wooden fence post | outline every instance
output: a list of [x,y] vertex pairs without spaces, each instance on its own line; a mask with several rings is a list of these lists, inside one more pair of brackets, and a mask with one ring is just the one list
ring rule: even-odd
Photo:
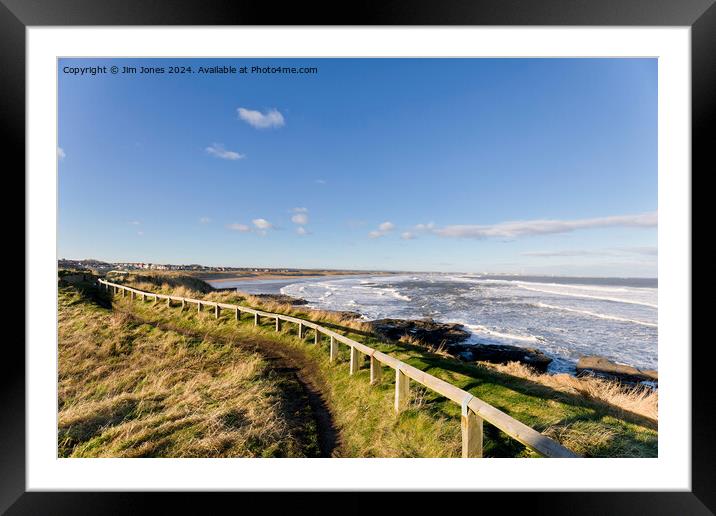
[[[461,431],[462,445],[461,454],[463,458],[479,458],[483,456],[484,420],[503,430],[507,435],[546,457],[570,458],[580,456],[575,453],[494,407],[478,399],[472,405],[478,410],[473,410],[470,406],[474,397],[458,387],[418,369],[395,358],[381,354],[384,363],[375,358],[376,350],[364,344],[343,336],[310,321],[287,317],[287,322],[297,322],[299,338],[305,339],[307,327],[315,330],[315,343],[319,345],[323,333],[330,337],[330,362],[337,361],[339,354],[339,342],[347,344],[350,348],[350,375],[358,373],[365,354],[370,357],[370,384],[374,385],[382,381],[382,370],[384,365],[395,369],[395,387],[394,410],[398,414],[410,405],[410,382],[411,376],[420,384],[453,401],[461,403]],[[147,297],[152,298],[155,305],[159,301],[158,293],[140,291],[124,285],[115,285],[99,279],[96,284],[99,291],[103,288],[109,293],[125,296],[129,292],[132,301],[140,295],[144,303]],[[276,331],[280,333],[285,315],[263,312],[259,313],[248,307],[242,307],[249,313],[254,312],[254,325],[259,326],[261,316],[275,319]],[[196,301],[199,317],[203,305],[214,306],[215,317],[220,318],[221,308],[218,303],[178,297],[183,312],[186,305]],[[225,309],[234,310],[236,320],[240,319],[240,307],[228,304]],[[167,306],[172,307],[172,297],[166,297]]]
[[350,374],[353,375],[359,371],[360,363],[360,357],[359,352],[356,348],[351,346],[350,351]]
[[235,320],[239,321],[240,319],[240,311],[237,307],[235,310]]
[[371,353],[370,360],[370,384],[374,385],[380,382],[382,378],[382,365]]
[[409,397],[409,378],[398,368],[396,369],[395,388],[395,401],[394,408],[396,413],[401,412],[406,405]]
[[[370,357],[370,384],[374,385],[382,381],[383,365],[395,369],[395,389],[394,410],[398,414],[410,405],[410,382],[411,376],[420,384],[455,402],[461,403],[461,454],[463,458],[482,458],[484,451],[484,420],[502,429],[510,437],[524,444],[541,455],[549,457],[579,457],[575,453],[494,407],[480,400],[476,399],[472,406],[478,410],[473,410],[470,406],[474,397],[458,387],[407,364],[393,357],[382,355],[384,363],[375,358],[376,350],[362,343],[352,340],[307,320],[287,317],[288,321],[298,323],[298,334],[301,339],[305,339],[307,327],[315,330],[315,343],[319,345],[323,333],[330,337],[330,362],[337,361],[339,354],[339,342],[347,344],[350,348],[350,375],[358,373],[365,354]],[[132,300],[141,295],[142,301],[146,303],[147,297],[153,298],[153,304],[158,304],[159,293],[140,291],[124,285],[115,285],[100,279],[96,284],[99,291],[103,288],[111,295],[121,294],[124,298],[128,291]],[[187,303],[196,302],[199,316],[203,305],[213,306],[216,318],[220,318],[221,308],[218,303],[178,297],[183,311]],[[262,312],[266,318],[275,318],[276,331],[281,332],[284,315]],[[254,325],[259,326],[261,316],[251,308],[245,307],[248,313],[254,312]],[[236,320],[240,319],[240,308],[235,305],[227,305],[225,309],[234,310]],[[172,307],[172,297],[166,297],[167,307]]]
[[465,399],[462,404],[461,424],[462,442],[462,458],[481,458],[483,455],[483,419],[470,409],[467,405],[472,396]]
[[330,339],[330,361],[333,362],[337,359],[338,355],[338,344],[333,336],[331,336]]

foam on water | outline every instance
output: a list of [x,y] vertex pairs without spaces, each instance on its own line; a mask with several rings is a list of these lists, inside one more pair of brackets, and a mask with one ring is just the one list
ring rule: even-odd
[[578,310],[566,307],[556,306],[543,303],[536,303],[537,306],[551,309],[568,311],[581,314],[588,315],[594,317],[637,324],[652,327],[658,327],[658,324],[654,323],[614,316],[598,313],[586,310]]
[[513,344],[517,341],[534,344],[540,342],[540,337],[533,335],[522,335],[492,330],[482,325],[463,323],[466,328],[471,330],[473,334],[473,338],[471,340],[475,343]]
[[520,287],[524,289],[542,293],[583,298],[588,299],[594,299],[598,300],[640,305],[657,308],[656,304],[646,302],[637,300],[620,297],[612,297],[598,296],[582,293],[549,290],[531,287],[524,284],[519,284]]
[[279,291],[284,294],[306,299],[310,306],[323,309],[358,311],[368,320],[383,318],[432,318],[437,321],[462,323],[473,334],[467,343],[506,344],[538,348],[555,359],[549,370],[554,372],[573,371],[579,356],[598,354],[619,362],[644,368],[657,369],[658,311],[657,307],[658,291],[656,287],[645,287],[643,282],[615,279],[613,283],[603,279],[590,283],[590,278],[582,281],[555,278],[541,281],[515,277],[485,277],[478,275],[439,274],[433,273],[387,276],[311,279],[284,285]]

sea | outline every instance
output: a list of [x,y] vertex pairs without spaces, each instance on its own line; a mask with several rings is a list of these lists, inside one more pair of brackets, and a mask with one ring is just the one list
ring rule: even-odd
[[548,371],[554,373],[574,373],[577,360],[584,355],[602,355],[616,362],[658,371],[657,351],[658,333],[658,283],[656,278],[602,278],[484,274],[409,273],[396,275],[370,276],[342,276],[225,282],[213,284],[218,287],[231,287],[249,293],[280,293],[307,300],[311,307],[330,310],[358,311],[365,320],[388,318],[414,319],[431,318],[437,321],[459,323],[472,333],[467,343],[506,344],[539,349],[553,359]]

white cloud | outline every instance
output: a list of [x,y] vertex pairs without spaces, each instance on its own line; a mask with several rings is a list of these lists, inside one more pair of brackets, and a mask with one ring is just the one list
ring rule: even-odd
[[261,129],[276,127],[281,127],[285,125],[285,121],[283,115],[278,110],[274,109],[269,110],[265,113],[241,107],[237,109],[239,118],[243,120],[253,127]]
[[379,238],[386,235],[386,234],[394,229],[395,225],[390,221],[386,221],[379,225],[377,230],[370,231],[368,235],[371,238]]
[[245,224],[237,223],[233,223],[226,226],[228,229],[240,232],[250,232],[251,230],[250,226],[249,226]]
[[327,183],[326,180],[322,179],[318,179],[314,181],[316,182],[315,183],[323,185]]
[[431,222],[427,224],[418,224],[415,226],[415,230],[420,232],[429,231],[433,230],[435,227],[435,223]]
[[132,225],[140,225],[141,223],[142,222],[138,220],[134,220],[129,223]]
[[58,146],[57,149],[57,158],[60,160],[64,159],[66,157],[66,153],[65,152],[62,148]]
[[137,234],[139,236],[143,236],[144,234],[144,232],[142,231],[138,231]]
[[275,226],[265,219],[261,218],[257,218],[259,219],[253,219],[252,222],[259,230],[264,230],[271,229]]
[[199,219],[199,222],[203,224],[207,224],[211,222],[211,218],[209,217],[204,216]]
[[656,256],[658,255],[658,248],[655,246],[645,246],[641,247],[624,247],[619,249],[625,252],[630,253],[645,255]]
[[308,209],[304,207],[296,207],[291,210],[292,214],[291,221],[299,226],[296,230],[296,233],[303,236],[311,233],[303,226],[308,224],[309,220]]
[[252,219],[253,226],[241,223],[236,223],[228,224],[226,227],[231,230],[243,233],[247,233],[252,232],[262,236],[264,236],[267,234],[267,230],[272,229],[276,229],[275,226],[265,219],[262,218]]
[[308,215],[304,213],[297,213],[292,216],[291,219],[295,224],[304,225],[308,224]]
[[658,250],[656,246],[645,246],[643,247],[624,247],[601,249],[592,250],[588,249],[554,250],[556,251],[531,251],[520,253],[525,256],[540,257],[568,257],[591,256],[602,256],[615,257],[633,254],[649,256],[654,256],[658,255]]
[[606,251],[592,250],[558,250],[556,251],[531,251],[520,253],[525,256],[540,257],[566,257],[589,256],[601,256],[610,255],[614,254]]
[[435,227],[435,222],[430,222],[426,224],[418,224],[413,227],[411,231],[406,231],[401,234],[401,238],[405,240],[410,240],[418,238],[419,234],[429,233],[433,231]]
[[291,218],[292,222],[299,225],[304,225],[308,224],[308,208],[295,208],[291,211],[295,214]]
[[613,216],[585,219],[569,220],[553,220],[543,219],[527,221],[513,221],[500,223],[493,225],[451,225],[440,228],[429,229],[434,233],[440,236],[455,238],[473,238],[477,239],[494,238],[513,239],[525,236],[565,233],[583,229],[588,229],[614,227],[639,227],[644,228],[657,226],[657,211],[633,215]]
[[230,160],[237,160],[242,159],[246,156],[237,152],[225,149],[223,144],[218,143],[214,143],[205,149],[207,153],[218,158]]

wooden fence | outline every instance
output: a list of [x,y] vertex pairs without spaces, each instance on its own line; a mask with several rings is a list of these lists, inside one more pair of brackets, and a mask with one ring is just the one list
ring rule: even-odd
[[264,318],[275,320],[276,331],[280,331],[283,322],[297,324],[299,338],[303,339],[307,328],[314,330],[314,343],[318,344],[323,335],[330,339],[330,361],[336,361],[339,342],[350,347],[350,375],[355,374],[359,370],[362,354],[370,358],[370,383],[374,384],[381,381],[383,366],[391,367],[395,373],[395,395],[394,410],[399,413],[405,406],[409,396],[409,379],[414,381],[461,405],[462,457],[467,458],[482,457],[483,441],[483,421],[490,423],[512,438],[543,456],[553,458],[575,458],[579,455],[469,393],[455,386],[388,355],[322,326],[314,322],[282,314],[267,312],[243,306],[148,292],[99,279],[99,286],[118,295],[129,296],[133,299],[139,296],[142,300],[153,299],[154,303],[165,299],[168,307],[174,302],[180,303],[183,311],[188,304],[195,304],[199,312],[205,307],[213,307],[215,318],[219,317],[222,310],[234,311],[236,321],[240,319],[242,313],[253,314],[255,326]]

